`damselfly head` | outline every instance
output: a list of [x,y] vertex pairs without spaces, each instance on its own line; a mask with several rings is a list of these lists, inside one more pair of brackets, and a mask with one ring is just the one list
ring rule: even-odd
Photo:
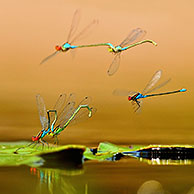
[[128,96],[128,99],[129,101],[133,99],[132,98],[131,96]]
[[56,45],[55,48],[57,51],[61,51],[62,49],[62,47],[58,45]]
[[32,141],[38,141],[39,137],[37,136],[32,136]]

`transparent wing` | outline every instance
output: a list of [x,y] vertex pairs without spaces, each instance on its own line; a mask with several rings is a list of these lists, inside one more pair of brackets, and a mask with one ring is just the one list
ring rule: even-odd
[[158,82],[161,77],[162,73],[162,70],[160,70],[156,71],[156,72],[148,83],[144,89],[142,93],[144,95],[148,93],[148,90],[149,92],[151,88]]
[[80,18],[80,11],[78,10],[77,9],[74,13],[73,17],[72,22],[69,33],[67,37],[67,42],[70,42],[71,37],[72,38],[76,31],[79,24]]
[[79,33],[78,32],[78,36],[77,34],[73,39],[72,41],[71,39],[71,43],[72,43],[78,40],[79,39],[80,40],[87,36],[88,33],[91,28],[96,24],[98,24],[98,20],[94,20],[89,24]]
[[48,56],[41,61],[40,64],[41,65],[47,61],[48,60],[55,56],[59,53],[61,52],[59,51],[55,51],[54,53]]
[[[67,108],[63,111],[63,116],[62,114],[60,121],[59,119],[60,127],[63,127],[69,120],[72,116],[76,109],[81,105],[89,105],[91,101],[91,97],[86,96],[75,108],[75,102],[70,102]],[[82,109],[80,109],[80,111],[76,114],[74,118],[77,117],[77,116],[81,110],[82,113]],[[72,122],[71,120],[70,123]]]
[[67,99],[67,103],[71,102],[75,102],[76,95],[73,93],[69,94],[69,97]]
[[[88,119],[89,117],[89,112],[87,108],[84,108],[80,109],[78,113],[75,115],[73,119],[70,123],[70,124],[74,124]],[[91,104],[92,98],[88,96],[86,96],[77,106],[75,110],[81,105],[88,105],[89,107],[90,102]],[[95,108],[91,108],[92,110],[92,116],[96,111],[96,109]]]
[[66,97],[67,96],[64,92],[63,94],[59,94],[61,95],[59,96],[56,103],[53,108],[55,110],[59,110],[65,105]]
[[47,112],[46,109],[45,104],[43,99],[40,95],[39,93],[37,96],[36,94],[36,99],[39,115],[40,120],[42,127],[42,129],[46,129],[48,126]]
[[[90,118],[91,118],[91,117],[88,116],[89,112],[88,109],[84,108],[85,109],[80,109],[80,111],[78,112],[70,123],[69,126],[71,126],[84,121]],[[91,107],[92,112],[92,117],[93,117],[94,114],[96,113],[97,109],[93,107]]]
[[135,28],[137,29],[132,30],[129,34],[121,43],[122,44],[118,44],[122,47],[123,47],[132,43],[135,41],[137,42],[138,41],[144,37],[146,33],[146,31],[145,31],[140,28]]
[[68,103],[66,107],[62,113],[62,115],[59,121],[59,126],[62,128],[66,123],[72,115],[74,113],[75,109],[75,102],[70,102],[72,103]]
[[63,107],[63,108],[59,114],[58,113],[58,118],[56,122],[55,126],[59,126],[59,125],[61,126],[66,120],[69,116],[70,112],[71,114],[72,109],[75,105],[75,94],[71,93],[73,94],[70,94],[64,106]]
[[118,96],[132,96],[138,93],[134,91],[130,91],[122,89],[116,89],[113,91],[113,95]]
[[[53,110],[56,110],[57,112],[57,116],[60,117],[61,112],[62,112],[64,107],[66,103],[66,98],[67,96],[64,92],[62,95],[61,93],[57,100],[55,106],[54,104]],[[54,120],[55,115],[54,117],[54,115],[56,114],[52,113],[50,116],[50,118],[51,124]]]
[[88,96],[84,97],[84,98],[78,105],[78,106],[81,105],[89,105],[91,103],[92,99],[90,96]]
[[120,64],[120,53],[117,53],[112,62],[107,72],[109,76],[113,75],[118,69]]
[[148,91],[146,92],[149,93],[150,93],[166,85],[171,79],[169,79],[159,85]]

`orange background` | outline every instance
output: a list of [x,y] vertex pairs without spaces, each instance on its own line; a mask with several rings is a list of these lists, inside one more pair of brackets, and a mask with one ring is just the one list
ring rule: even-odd
[[[35,96],[38,92],[43,96],[48,110],[52,107],[60,93],[64,92],[68,94],[72,92],[76,93],[78,102],[86,95],[92,96],[93,101],[92,105],[98,109],[96,115],[86,122],[75,125],[60,135],[61,143],[97,143],[101,141],[110,141],[116,143],[170,143],[193,143],[194,139],[194,101],[194,82],[193,77],[194,69],[193,65],[194,59],[193,51],[194,39],[194,18],[194,1],[159,1],[151,0],[138,2],[125,0],[121,1],[80,1],[50,0],[18,1],[9,0],[1,2],[0,8],[1,34],[0,58],[1,62],[0,81],[0,141],[17,140],[28,140],[40,130],[40,126],[36,104]],[[145,44],[123,52],[119,71],[113,76],[109,77],[106,72],[113,58],[106,48],[101,47],[77,49],[74,60],[70,52],[60,54],[43,65],[39,66],[40,61],[54,51],[54,45],[65,43],[75,9],[81,9],[81,20],[78,31],[80,30],[94,19],[99,19],[99,23],[88,37],[75,44],[84,44],[110,42],[115,46],[122,41],[132,29],[139,27],[147,31],[145,38],[155,40],[158,44],[157,48],[149,44]],[[163,80],[171,77],[172,81],[159,91],[168,91],[185,87],[189,89],[187,93],[144,99],[143,112],[139,115],[133,114],[131,105],[125,97],[114,97],[111,92],[116,88],[120,88],[138,91],[142,90],[157,69],[163,69]]]

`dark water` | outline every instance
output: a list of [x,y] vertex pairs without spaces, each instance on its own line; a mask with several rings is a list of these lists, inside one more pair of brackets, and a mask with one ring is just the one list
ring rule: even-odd
[[189,165],[190,161],[182,161],[180,165],[173,165],[176,163],[171,163],[171,165],[150,165],[134,158],[122,159],[119,161],[113,162],[109,161],[103,162],[98,162],[86,161],[83,165],[76,169],[32,168],[26,166],[14,167],[0,167],[0,185],[1,193],[18,193],[22,194],[27,193],[31,193],[35,194],[42,193],[50,193],[48,194],[56,193],[73,194],[77,193],[84,194],[117,194],[119,193],[124,194],[131,193],[146,194],[153,193],[189,194],[194,193],[194,170],[194,165]]

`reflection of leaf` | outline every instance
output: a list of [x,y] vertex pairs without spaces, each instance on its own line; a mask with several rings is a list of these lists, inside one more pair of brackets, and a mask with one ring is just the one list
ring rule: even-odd
[[181,159],[177,160],[171,159],[153,159],[155,158],[151,159],[141,158],[137,158],[140,162],[144,162],[150,165],[168,165],[173,166],[171,165],[175,166],[180,165],[186,166],[184,165],[194,165],[194,160],[192,159],[183,159],[185,160]]
[[[11,142],[8,142],[4,143],[0,143],[0,166],[9,166],[28,165],[33,167],[42,166],[43,164],[49,167],[50,164],[52,168],[56,165],[60,167],[60,164],[64,164],[68,163],[68,164],[73,166],[82,164],[82,161],[83,153],[85,150],[85,146],[77,145],[51,146],[46,146],[42,147],[42,145],[33,147],[32,146],[28,146],[30,142],[17,142],[15,143]],[[16,152],[17,148],[23,148],[21,149],[20,149]]]
[[56,180],[56,177],[62,176],[66,175],[64,176],[75,176],[80,175],[84,173],[84,169],[82,167],[76,168],[69,168],[71,169],[62,168],[58,169],[60,168],[47,168],[40,167],[36,168],[36,171],[39,171],[40,174],[40,172],[45,175],[42,177],[48,177],[48,175],[52,175],[52,177],[55,177]]

